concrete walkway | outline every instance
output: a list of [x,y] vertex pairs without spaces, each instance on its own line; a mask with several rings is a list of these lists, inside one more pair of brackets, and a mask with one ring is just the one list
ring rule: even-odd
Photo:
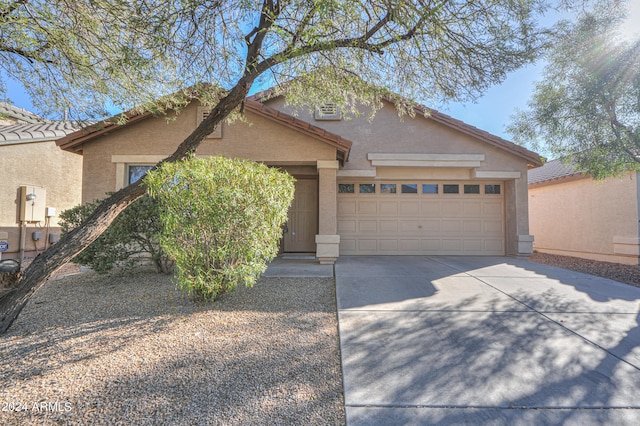
[[613,281],[513,258],[499,257],[469,257],[382,256],[378,257],[341,257],[335,265],[347,425],[466,424],[524,425],[565,424],[588,425],[617,424],[640,425],[640,289]]

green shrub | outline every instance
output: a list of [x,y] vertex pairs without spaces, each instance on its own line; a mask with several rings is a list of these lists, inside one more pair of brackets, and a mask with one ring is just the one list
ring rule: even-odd
[[[156,267],[158,272],[171,273],[173,262],[166,255],[162,249],[158,239],[161,228],[158,203],[150,197],[145,195],[124,210],[101,236],[74,258],[73,262],[90,267],[97,272],[103,274],[108,272],[116,266],[127,269],[131,269],[141,263],[148,263],[150,259]],[[64,211],[60,214],[62,233],[66,233],[80,224],[85,218],[89,216],[101,200],[96,200]]]
[[147,175],[145,182],[150,194],[161,204],[161,218],[164,226],[160,239],[162,247],[175,261],[175,279],[179,288],[191,295],[207,300],[213,299],[241,284],[252,286],[261,273],[266,269],[266,264],[277,255],[282,226],[287,218],[287,212],[294,195],[294,179],[289,175],[264,165],[246,160],[217,157],[198,158],[192,157],[177,163],[167,163]]

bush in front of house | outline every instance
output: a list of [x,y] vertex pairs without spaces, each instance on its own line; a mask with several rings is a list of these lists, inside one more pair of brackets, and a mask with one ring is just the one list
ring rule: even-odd
[[175,279],[178,287],[193,297],[211,300],[241,284],[252,286],[271,260],[277,255],[282,226],[287,219],[287,212],[294,196],[294,179],[288,174],[249,160],[214,157],[192,157],[176,163],[166,163],[148,174],[145,180],[149,193],[160,203],[160,216],[164,225],[160,238],[161,246],[175,261]]
[[[152,262],[158,271],[167,274],[172,272],[173,262],[162,249],[158,238],[162,227],[159,214],[159,204],[146,194],[131,204],[119,215],[102,235],[73,259],[72,262],[91,267],[95,271],[101,274],[109,273],[115,266],[125,269],[131,269],[142,263]],[[96,200],[64,211],[60,214],[63,235],[76,227],[91,214],[101,201]]]

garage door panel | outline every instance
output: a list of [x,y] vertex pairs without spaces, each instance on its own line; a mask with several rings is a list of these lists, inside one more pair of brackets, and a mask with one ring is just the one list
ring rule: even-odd
[[496,239],[494,240],[484,240],[484,251],[489,253],[493,253],[500,254],[504,253],[504,241],[501,239]]
[[462,212],[463,216],[467,217],[471,216],[472,217],[476,217],[482,214],[482,204],[483,204],[481,200],[471,201],[462,203]]
[[503,224],[502,220],[485,220],[481,223],[483,223],[483,232],[489,234],[501,234],[503,229]]
[[355,239],[350,238],[346,238],[341,235],[340,242],[340,246],[339,248],[341,253],[353,253],[357,252],[357,240]]
[[404,233],[409,233],[422,232],[422,222],[419,220],[401,220],[399,223],[400,231]]
[[401,240],[400,241],[400,250],[403,251],[416,252],[420,252],[421,250],[421,241],[418,239],[403,239]]
[[465,220],[463,223],[463,232],[466,233],[480,234],[482,233],[483,225],[482,220]]
[[399,247],[397,239],[380,239],[382,240],[378,240],[380,250],[385,252],[388,251],[397,251]]
[[443,233],[460,233],[461,229],[461,221],[459,220],[442,220],[441,222],[441,226],[440,228]]
[[373,239],[359,239],[358,242],[357,247],[358,245],[358,250],[364,252],[377,252],[377,240]]
[[379,228],[381,233],[386,234],[392,233],[393,234],[397,234],[398,230],[398,221],[396,220],[380,220],[379,223]]
[[441,217],[441,204],[439,201],[423,200],[420,204],[420,215],[423,217]]
[[437,252],[441,250],[441,248],[440,239],[422,239],[421,242],[421,247],[422,251],[427,252]]
[[380,201],[379,204],[379,211],[380,215],[385,216],[389,215],[390,216],[397,216],[398,212],[398,202],[396,201]]
[[377,221],[375,220],[361,220],[357,223],[359,224],[358,229],[360,233],[366,233],[364,234],[371,233],[377,233]]
[[483,204],[483,215],[490,216],[494,216],[498,215],[502,216],[503,212],[503,206],[502,201],[485,201]]
[[399,216],[404,217],[412,217],[420,215],[420,206],[418,201],[403,201],[399,203]]
[[338,195],[338,231],[341,236],[340,250],[341,254],[392,254],[503,255],[505,247],[504,238],[504,195],[492,194],[451,194],[435,193],[423,194],[381,193],[376,186],[376,193]]
[[338,204],[338,215],[355,215],[357,212],[356,208],[357,204],[355,200],[341,199],[339,203]]
[[441,243],[441,247],[443,251],[452,252],[460,252],[461,250],[461,240],[457,239],[442,239]]
[[378,205],[377,201],[358,201],[357,206],[357,213],[361,215],[377,215],[378,213],[377,205]]
[[437,233],[440,229],[440,220],[424,220],[420,223],[422,223],[422,229],[424,232],[433,233],[431,234]]
[[445,217],[451,217],[451,216],[455,217],[461,215],[461,203],[458,201],[443,201],[441,204],[441,215]]
[[357,221],[355,220],[339,219],[338,222],[338,230],[339,234],[351,234],[356,233],[357,227]]
[[475,252],[480,253],[483,251],[484,245],[482,240],[480,239],[467,239],[463,240],[463,250],[466,252]]

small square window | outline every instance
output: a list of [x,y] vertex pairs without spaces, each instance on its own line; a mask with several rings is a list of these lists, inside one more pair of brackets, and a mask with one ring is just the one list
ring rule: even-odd
[[501,193],[500,186],[499,184],[488,184],[486,185],[485,186],[485,194],[499,194]]
[[459,192],[459,185],[457,184],[443,184],[443,193],[448,194],[458,194]]
[[401,187],[401,192],[405,194],[417,194],[418,190],[418,185],[416,184],[402,184]]
[[480,185],[476,184],[465,184],[464,187],[464,193],[467,194],[480,194]]
[[364,194],[371,194],[375,193],[375,184],[359,184],[359,193]]
[[422,193],[425,194],[438,194],[438,184],[422,184]]
[[147,173],[147,172],[154,167],[150,165],[129,165],[128,170],[128,184],[134,183],[139,180],[143,178]]
[[396,192],[396,184],[381,184],[380,187],[380,193],[383,194],[395,194]]
[[352,194],[355,192],[354,189],[355,185],[353,184],[338,184],[338,193],[347,193]]

